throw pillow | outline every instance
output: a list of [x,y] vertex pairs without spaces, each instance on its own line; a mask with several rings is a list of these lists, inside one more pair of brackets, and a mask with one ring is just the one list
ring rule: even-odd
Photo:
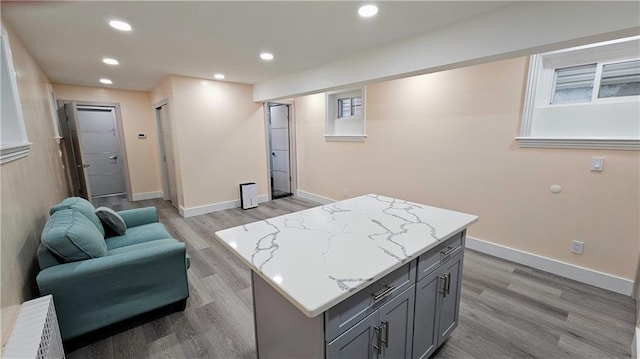
[[106,207],[98,207],[95,212],[98,217],[111,229],[118,235],[124,235],[127,229],[126,224],[124,220],[120,215],[110,208]]
[[104,257],[107,253],[106,245],[104,238],[92,222],[77,210],[68,209],[66,210],[58,210],[52,215],[46,223],[41,236],[41,241],[45,247],[67,262],[71,262],[93,258]]

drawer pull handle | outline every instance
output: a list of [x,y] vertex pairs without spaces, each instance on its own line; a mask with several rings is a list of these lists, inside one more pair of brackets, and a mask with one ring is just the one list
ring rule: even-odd
[[393,286],[385,285],[386,288],[381,292],[376,294],[377,293],[372,293],[373,299],[375,301],[376,301],[383,297],[395,289],[395,286]]
[[448,273],[446,276],[447,280],[446,281],[446,294],[448,295],[450,294],[451,278],[451,273]]
[[441,252],[442,255],[446,256],[450,254],[459,248],[460,247],[454,247],[448,246],[446,250],[442,251]]

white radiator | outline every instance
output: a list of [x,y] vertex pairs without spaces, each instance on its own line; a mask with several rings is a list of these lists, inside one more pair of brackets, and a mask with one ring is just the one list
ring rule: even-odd
[[2,358],[56,359],[65,358],[62,342],[52,296],[48,295],[43,297],[31,300],[23,303],[19,312],[12,332],[2,353]]

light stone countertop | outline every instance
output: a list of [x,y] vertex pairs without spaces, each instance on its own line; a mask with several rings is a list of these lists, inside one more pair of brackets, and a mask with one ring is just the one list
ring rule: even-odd
[[315,317],[377,280],[427,251],[478,220],[477,216],[377,195],[370,194],[216,232],[214,236],[229,248],[257,273],[308,317]]

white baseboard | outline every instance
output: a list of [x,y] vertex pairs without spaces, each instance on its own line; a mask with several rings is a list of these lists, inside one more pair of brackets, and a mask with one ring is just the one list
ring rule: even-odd
[[466,244],[468,248],[497,257],[528,266],[567,278],[629,296],[632,295],[633,281],[605,273],[581,267],[560,261],[485,241],[475,238],[467,236]]
[[[233,200],[229,201],[222,202],[201,206],[185,208],[181,206],[179,208],[179,214],[186,218],[218,211],[240,207],[240,200]],[[265,194],[266,195],[258,195],[258,203],[262,203],[267,202],[269,197]]]
[[296,195],[300,197],[308,200],[317,202],[321,204],[327,204],[331,203],[336,202],[336,200],[326,197],[308,192],[299,189],[296,191]]
[[162,198],[163,196],[163,192],[159,191],[161,192],[152,192],[136,193],[132,194],[132,200],[135,201],[146,200],[151,199]]

